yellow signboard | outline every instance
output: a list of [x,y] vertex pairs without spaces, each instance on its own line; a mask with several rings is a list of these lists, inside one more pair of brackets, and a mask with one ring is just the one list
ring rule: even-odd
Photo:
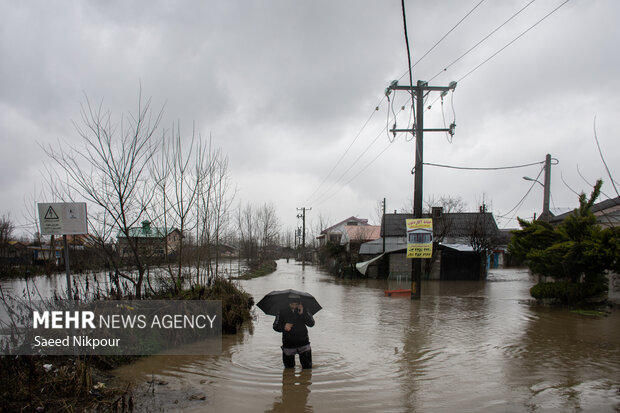
[[407,235],[407,258],[431,258],[432,254],[433,236],[433,224],[431,218],[425,218],[421,219],[406,219]]

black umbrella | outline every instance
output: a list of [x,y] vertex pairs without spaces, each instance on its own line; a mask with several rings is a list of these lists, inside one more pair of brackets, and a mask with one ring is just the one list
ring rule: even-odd
[[299,301],[309,313],[313,315],[323,308],[311,294],[291,289],[286,290],[272,291],[264,296],[256,305],[268,315],[277,315],[280,310],[288,306],[289,301],[289,297],[291,294],[299,296]]

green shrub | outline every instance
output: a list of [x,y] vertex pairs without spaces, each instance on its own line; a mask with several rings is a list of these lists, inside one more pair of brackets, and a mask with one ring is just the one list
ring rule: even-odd
[[540,283],[533,286],[530,290],[531,296],[538,300],[548,299],[560,304],[571,305],[581,304],[589,301],[601,294],[607,292],[607,285],[603,283],[589,283],[554,282],[550,283]]
[[170,290],[164,290],[153,296],[154,299],[206,300],[218,300],[222,302],[222,332],[226,334],[235,334],[240,326],[245,322],[251,319],[251,308],[254,304],[253,297],[242,289],[236,281],[217,276],[213,278],[208,285],[191,286],[190,288],[179,291],[176,293]]
[[221,277],[216,277],[208,289],[207,299],[212,300],[220,300],[222,303],[222,329],[223,333],[234,334],[243,323],[251,319],[251,308],[254,304],[253,297],[242,289],[235,281]]

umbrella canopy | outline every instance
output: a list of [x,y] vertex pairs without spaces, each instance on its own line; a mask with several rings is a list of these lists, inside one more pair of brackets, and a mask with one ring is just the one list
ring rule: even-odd
[[256,305],[268,315],[277,315],[280,310],[288,306],[290,295],[299,295],[299,301],[310,314],[314,315],[322,308],[315,298],[311,294],[291,289],[274,291],[273,291],[265,295]]

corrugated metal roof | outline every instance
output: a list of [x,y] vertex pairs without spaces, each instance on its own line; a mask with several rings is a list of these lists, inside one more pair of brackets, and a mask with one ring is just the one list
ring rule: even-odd
[[[461,237],[470,235],[474,226],[483,226],[486,233],[491,234],[496,234],[499,230],[491,212],[463,212],[461,213],[443,213],[441,217],[433,219],[433,230],[436,235],[443,235],[447,237]],[[406,219],[414,218],[413,214],[385,214],[384,227],[380,235],[388,237],[406,237]],[[429,218],[431,214],[424,214],[424,217]]]
[[463,252],[474,252],[474,248],[470,245],[462,244],[446,244],[442,243],[438,245],[441,247],[448,248],[458,251]]
[[[379,254],[383,253],[383,242],[382,238],[381,238],[365,243],[360,246],[359,255],[370,255]],[[398,238],[386,238],[385,252],[387,253],[402,250],[406,250],[407,246],[406,238],[396,239]]]

